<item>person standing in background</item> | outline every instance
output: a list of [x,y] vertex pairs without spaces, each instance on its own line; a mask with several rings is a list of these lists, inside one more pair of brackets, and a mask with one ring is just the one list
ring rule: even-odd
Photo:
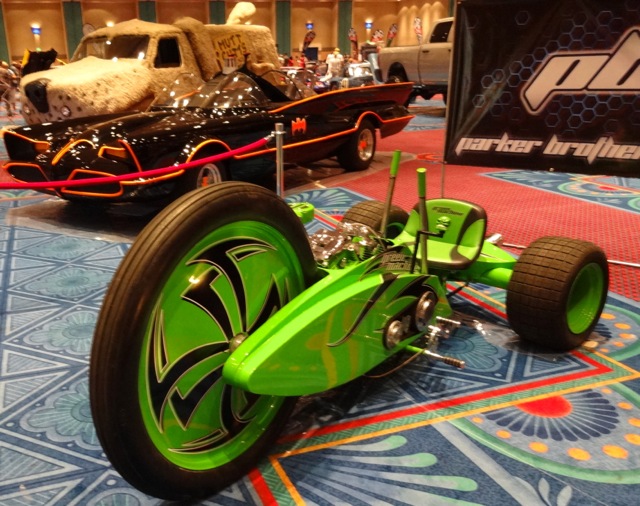
[[333,52],[328,55],[326,60],[327,66],[327,73],[323,76],[322,80],[327,81],[334,76],[340,76],[341,74],[344,62],[344,58],[340,51],[340,49],[336,47]]

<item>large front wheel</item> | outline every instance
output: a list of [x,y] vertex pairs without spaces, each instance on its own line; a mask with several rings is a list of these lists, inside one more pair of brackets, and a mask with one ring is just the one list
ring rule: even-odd
[[523,339],[551,349],[565,351],[579,346],[589,337],[600,317],[608,291],[608,266],[606,256],[602,249],[590,242],[560,237],[544,237],[535,241],[523,251],[515,265],[507,290],[507,314],[510,325]]
[[107,293],[97,325],[90,363],[90,396],[93,419],[104,450],[116,470],[135,487],[148,494],[171,500],[209,496],[238,480],[252,468],[276,438],[292,408],[295,399],[254,395],[225,384],[221,371],[230,353],[230,341],[246,338],[281,307],[311,284],[316,268],[303,225],[283,200],[268,190],[248,183],[226,182],[192,192],[174,202],[145,227],[120,266]]

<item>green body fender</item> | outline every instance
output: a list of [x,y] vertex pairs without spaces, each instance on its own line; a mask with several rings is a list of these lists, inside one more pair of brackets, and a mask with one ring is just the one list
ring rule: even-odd
[[[284,306],[252,334],[246,338],[230,356],[223,369],[223,378],[231,385],[260,395],[297,396],[318,393],[343,384],[362,375],[422,335],[412,324],[418,300],[427,290],[436,293],[438,300],[431,318],[451,316],[452,311],[438,277],[409,272],[410,258],[402,253],[388,252],[344,269],[330,270],[325,277]],[[391,349],[385,347],[384,333],[390,321],[406,321],[409,330],[399,343]]]

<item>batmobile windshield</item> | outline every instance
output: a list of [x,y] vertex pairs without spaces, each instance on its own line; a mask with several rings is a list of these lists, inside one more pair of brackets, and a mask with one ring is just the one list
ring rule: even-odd
[[110,59],[110,60],[123,58],[132,59],[145,59],[149,43],[149,35],[119,35],[111,38],[104,37],[89,37],[82,41],[82,45],[78,49],[74,56],[74,61],[80,60],[89,56],[93,56],[102,59]]
[[365,63],[363,64],[357,64],[349,65],[346,73],[351,77],[361,77],[366,76],[373,75],[370,64]]
[[240,71],[236,71],[220,79],[215,78],[190,91],[185,90],[184,81],[174,83],[174,89],[168,91],[165,95],[166,99],[162,103],[156,102],[155,106],[174,107],[203,108],[217,108],[268,107],[274,103],[279,103],[292,101],[315,95],[314,91],[298,80],[294,79],[279,71],[270,71],[260,76],[247,74]]

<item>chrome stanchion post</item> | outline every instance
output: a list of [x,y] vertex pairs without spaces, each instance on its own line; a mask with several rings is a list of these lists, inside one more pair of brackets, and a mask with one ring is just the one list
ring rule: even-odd
[[284,163],[283,158],[283,144],[284,128],[283,123],[276,123],[275,126],[276,148],[276,191],[278,196],[283,197],[284,193],[284,180],[283,167]]

